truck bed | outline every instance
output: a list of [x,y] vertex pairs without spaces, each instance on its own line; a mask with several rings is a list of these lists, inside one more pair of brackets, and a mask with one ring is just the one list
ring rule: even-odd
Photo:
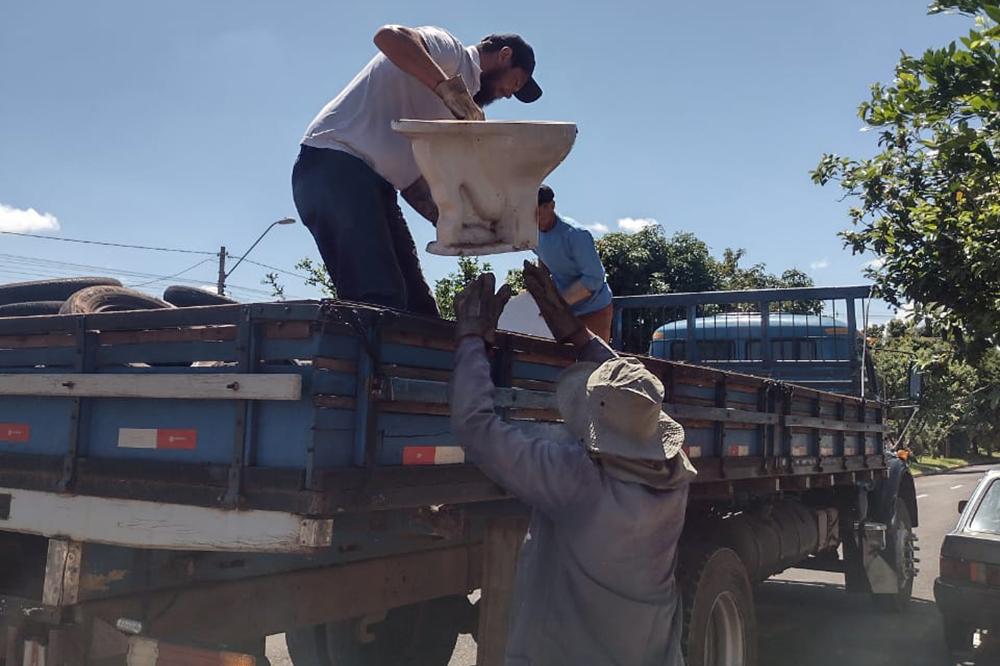
[[[364,305],[333,301],[305,301],[79,315],[0,318],[0,499],[14,490],[204,507],[279,512],[314,518],[429,506],[477,503],[505,498],[504,492],[466,461],[449,428],[447,390],[454,350],[452,323]],[[740,374],[661,360],[642,358],[666,386],[665,410],[686,427],[688,453],[699,471],[692,497],[719,498],[738,492],[797,490],[853,483],[884,474],[882,408],[878,403]],[[499,408],[509,420],[558,423],[552,394],[560,371],[573,362],[573,351],[550,341],[501,331],[492,360]]]

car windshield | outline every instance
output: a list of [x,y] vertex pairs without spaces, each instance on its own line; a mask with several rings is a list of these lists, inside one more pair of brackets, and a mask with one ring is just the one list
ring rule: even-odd
[[978,506],[968,529],[969,531],[986,532],[1000,534],[1000,483],[993,481],[990,485]]

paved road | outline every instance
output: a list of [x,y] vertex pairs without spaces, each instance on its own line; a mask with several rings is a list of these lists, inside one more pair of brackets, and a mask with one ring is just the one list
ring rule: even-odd
[[[904,615],[889,615],[875,611],[866,596],[847,595],[842,588],[842,575],[793,569],[757,587],[756,598],[760,639],[760,665],[765,666],[929,666],[952,666],[943,642],[940,616],[933,602],[933,583],[938,574],[938,555],[943,537],[957,521],[957,502],[968,497],[984,471],[994,466],[978,466],[946,474],[918,478],[916,482],[921,526],[916,530],[920,540],[920,572],[915,582],[913,607]],[[469,636],[462,636],[449,666],[472,666],[475,662],[475,645]],[[268,651],[274,666],[290,666],[282,637],[271,637]]]

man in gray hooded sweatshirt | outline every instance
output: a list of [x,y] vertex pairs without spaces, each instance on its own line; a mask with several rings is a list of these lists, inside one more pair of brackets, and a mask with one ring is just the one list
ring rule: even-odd
[[537,435],[530,426],[506,423],[494,413],[493,387],[486,347],[493,342],[497,319],[511,293],[506,285],[495,295],[495,276],[485,273],[456,298],[458,344],[451,397],[452,429],[469,456],[486,474],[533,508],[529,531],[518,560],[511,623],[505,661],[508,666],[682,666],[680,595],[674,580],[678,541],[683,527],[688,485],[695,472],[682,450],[683,428],[662,412],[663,386],[636,358],[620,358],[581,324],[542,270],[525,262],[525,281],[556,340],[575,345],[580,361],[566,370],[557,385],[557,400],[565,425],[561,434]]

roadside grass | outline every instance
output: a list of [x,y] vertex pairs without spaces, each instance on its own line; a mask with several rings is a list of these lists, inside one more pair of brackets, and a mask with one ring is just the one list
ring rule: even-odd
[[925,456],[921,456],[919,460],[914,462],[910,465],[910,470],[913,475],[918,476],[924,474],[935,473],[958,468],[970,465],[985,464],[1000,462],[1000,453],[994,453],[990,456],[971,456],[960,458],[952,458]]

